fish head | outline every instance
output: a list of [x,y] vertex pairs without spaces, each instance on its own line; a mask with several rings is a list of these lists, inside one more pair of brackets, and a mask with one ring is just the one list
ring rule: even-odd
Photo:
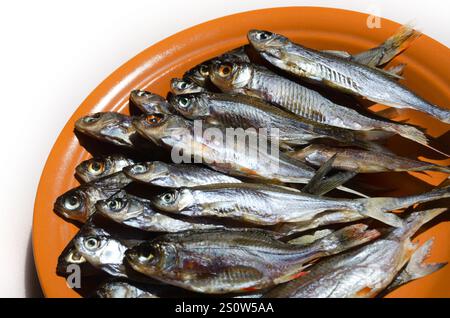
[[190,132],[191,123],[187,120],[179,116],[171,114],[152,114],[138,117],[133,120],[133,125],[141,135],[157,144],[165,143],[170,146],[174,143],[180,140]]
[[122,190],[106,200],[102,200],[97,202],[95,206],[97,211],[101,214],[119,223],[123,223],[127,220],[138,216],[144,212],[144,207],[142,203],[138,200],[131,197],[124,191]]
[[162,113],[170,114],[169,104],[167,103],[166,99],[159,95],[143,90],[133,90],[130,94],[130,102],[140,109],[142,111],[147,114]]
[[224,92],[235,92],[240,89],[244,88],[248,85],[252,78],[253,74],[253,70],[251,64],[247,63],[240,62],[222,61],[218,61],[211,64],[210,69],[210,77],[213,84],[220,88]]
[[89,225],[82,228],[79,233],[74,239],[74,245],[77,251],[91,264],[96,267],[98,267],[109,264],[122,264],[123,259],[126,247],[117,240],[112,237],[109,233],[102,229]]
[[172,269],[176,264],[176,247],[172,244],[168,242],[150,241],[152,242],[145,242],[127,250],[125,254],[127,260],[134,270],[149,276],[170,275]]
[[256,50],[260,52],[264,52],[269,54],[277,58],[281,58],[282,50],[285,46],[289,45],[290,41],[284,36],[267,31],[261,30],[250,30],[247,35],[249,41]]
[[152,201],[155,206],[160,209],[167,212],[178,213],[176,212],[182,211],[189,207],[191,207],[194,203],[194,197],[191,189],[187,188],[181,188],[177,189],[171,190],[156,196],[154,200]]
[[73,265],[80,265],[86,263],[86,259],[76,250],[75,246],[72,246],[72,247],[66,250],[59,256],[58,260],[57,269],[57,273],[66,274],[69,270],[68,266]]
[[69,191],[58,197],[54,205],[54,209],[56,213],[68,219],[75,220],[75,221],[84,222],[88,219],[89,215],[89,199],[87,193],[80,188],[76,188]]
[[77,120],[75,124],[75,129],[87,135],[97,138],[104,139],[112,143],[123,146],[131,146],[132,144],[130,138],[134,131],[129,116],[113,112],[100,112],[83,117]]
[[159,179],[163,179],[170,176],[170,171],[168,166],[165,162],[155,161],[153,162],[149,162],[136,164],[125,168],[124,170],[125,174],[134,180],[146,183],[151,183]]
[[177,95],[171,96],[170,101],[171,105],[181,114],[185,117],[191,119],[198,119],[209,115],[208,98],[208,94],[200,93],[202,94],[197,94]]
[[195,93],[199,93],[204,91],[206,90],[202,87],[191,81],[187,79],[183,79],[173,78],[171,81],[170,85],[171,87],[171,91],[176,95],[188,94]]
[[114,167],[114,162],[111,158],[105,157],[96,157],[98,158],[93,158],[86,160],[79,164],[76,168],[76,175],[85,182],[89,182],[91,181],[111,174]]
[[209,79],[209,63],[202,63],[191,69],[184,74],[183,78],[189,80],[202,87],[204,87],[207,83]]

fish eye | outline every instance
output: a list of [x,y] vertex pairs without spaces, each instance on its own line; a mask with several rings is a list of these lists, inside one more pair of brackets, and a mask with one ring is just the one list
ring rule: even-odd
[[112,199],[107,202],[108,208],[114,211],[118,211],[119,210],[123,207],[124,203],[122,199]]
[[102,162],[95,160],[88,165],[88,172],[92,174],[93,175],[98,175],[104,172],[105,168],[105,164]]
[[208,65],[202,64],[199,69],[199,72],[202,76],[207,77],[209,76],[209,67],[207,66]]
[[136,174],[140,174],[146,172],[147,168],[147,167],[141,164],[138,164],[132,167],[132,172]]
[[83,244],[88,250],[92,250],[97,249],[100,245],[100,240],[95,237],[88,237],[83,243]]
[[186,82],[183,81],[178,83],[178,88],[182,90],[186,89],[188,86]]
[[86,123],[93,123],[99,120],[101,115],[100,113],[98,113],[88,116],[87,116],[82,120]]
[[75,210],[81,207],[81,201],[78,195],[74,194],[73,194],[69,196],[64,200],[64,207],[69,210]]
[[224,77],[228,76],[231,72],[232,71],[232,67],[228,64],[221,64],[218,71],[220,76]]
[[136,93],[137,96],[139,97],[146,96],[147,94],[147,92],[143,90],[138,90]]
[[189,99],[186,97],[182,97],[178,99],[178,103],[180,107],[185,108],[187,108],[188,107],[190,103],[190,99]]
[[149,252],[143,252],[140,254],[139,255],[139,260],[142,262],[147,262],[152,260],[155,256],[151,251]]
[[272,35],[272,33],[264,31],[262,32],[258,32],[256,35],[257,40],[259,40],[263,41],[269,39]]
[[159,123],[163,120],[164,116],[161,114],[151,114],[153,115],[148,115],[145,119],[146,122],[151,125],[155,125]]
[[73,252],[69,254],[67,259],[68,259],[69,262],[74,263],[80,262],[83,261],[83,257],[78,253],[77,252]]
[[175,192],[167,192],[161,196],[162,201],[166,204],[170,204],[174,202],[176,198],[176,196]]

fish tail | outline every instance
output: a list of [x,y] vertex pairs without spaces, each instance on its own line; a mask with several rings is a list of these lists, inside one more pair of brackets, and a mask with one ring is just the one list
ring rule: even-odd
[[447,210],[447,208],[435,208],[437,209],[432,209],[421,211],[414,212],[409,215],[404,221],[404,227],[401,229],[397,229],[396,234],[400,239],[412,237],[422,226],[430,221]]
[[393,124],[385,126],[385,129],[392,131],[407,139],[414,141],[445,156],[449,157],[449,155],[429,145],[429,141],[426,135],[421,131],[415,127],[408,125]]
[[433,189],[433,190],[422,194],[403,197],[396,198],[392,197],[386,197],[362,199],[357,199],[364,204],[362,204],[359,209],[359,213],[378,220],[389,225],[396,227],[403,227],[405,224],[403,220],[394,214],[388,212],[404,208],[417,204],[450,197],[450,186],[446,187]]
[[413,254],[406,268],[407,271],[411,278],[411,280],[420,278],[431,274],[444,267],[448,262],[438,263],[427,263],[429,264],[424,263],[429,256],[434,242],[434,238],[431,238],[419,247]]
[[414,40],[421,36],[421,32],[417,31],[411,25],[407,24],[399,28],[396,33],[389,38],[381,45],[384,48],[382,57],[378,64],[381,65],[385,64],[409,47]]
[[407,265],[406,266],[395,279],[386,289],[381,295],[384,295],[407,283],[412,281],[429,275],[439,270],[448,264],[447,262],[439,263],[425,263],[426,259],[428,258],[432,248],[434,242],[434,238],[431,238],[419,247],[412,255]]
[[315,250],[325,256],[337,254],[341,252],[370,241],[380,236],[380,232],[377,229],[367,230],[368,226],[365,224],[355,224],[343,228],[332,233],[312,243],[311,247]]

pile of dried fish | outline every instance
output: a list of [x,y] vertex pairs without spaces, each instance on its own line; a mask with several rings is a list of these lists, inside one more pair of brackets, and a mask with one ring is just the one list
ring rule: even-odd
[[[283,36],[266,31],[252,30],[248,33],[249,44],[204,62],[185,73],[182,79],[172,79],[168,98],[143,90],[133,90],[129,103],[142,114],[133,116],[110,112],[91,114],[79,119],[74,126],[81,140],[86,138],[114,148],[79,164],[74,172],[81,185],[57,197],[54,208],[58,215],[81,226],[77,235],[71,240],[58,259],[57,272],[63,276],[69,275],[71,266],[79,266],[84,281],[106,281],[85,293],[90,296],[144,298],[169,297],[203,297],[207,294],[231,297],[373,297],[439,270],[446,263],[424,263],[433,245],[433,239],[420,246],[412,242],[413,235],[424,225],[445,211],[448,204],[441,200],[450,197],[450,186],[444,184],[422,193],[399,197],[377,196],[372,193],[389,189],[371,189],[371,184],[354,178],[356,174],[435,171],[449,175],[450,167],[399,156],[387,149],[383,142],[395,134],[429,148],[439,156],[446,156],[450,149],[432,147],[423,129],[388,119],[392,109],[373,114],[363,108],[359,98],[397,108],[413,108],[450,124],[450,111],[430,103],[399,83],[405,65],[383,68],[421,34],[406,25],[379,46],[355,55],[340,51],[317,51],[295,43]],[[241,140],[237,134],[231,143],[217,140],[231,131],[247,133]],[[417,205],[435,200],[433,207]],[[264,148],[259,141],[262,136],[268,141]],[[202,132],[208,129],[214,132],[213,136]]]

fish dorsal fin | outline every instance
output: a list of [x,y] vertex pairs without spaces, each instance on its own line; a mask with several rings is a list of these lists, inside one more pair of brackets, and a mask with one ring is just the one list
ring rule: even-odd
[[352,57],[353,56],[349,53],[345,51],[331,50],[323,50],[320,52],[332,55],[345,59],[350,60]]

